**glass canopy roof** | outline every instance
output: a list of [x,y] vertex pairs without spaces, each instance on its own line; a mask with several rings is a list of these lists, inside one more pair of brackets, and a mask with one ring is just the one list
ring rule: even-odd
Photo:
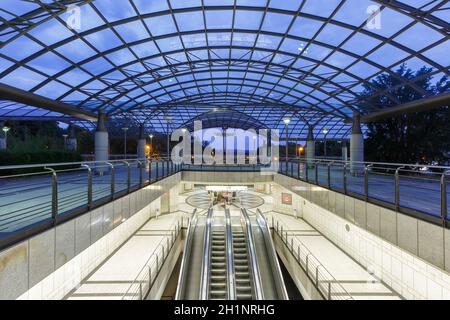
[[[391,1],[349,0],[90,0],[31,1],[2,0],[0,4],[0,83],[18,88],[92,112],[105,111],[110,117],[146,125],[148,130],[164,132],[166,128],[165,116],[172,116],[171,129],[187,124],[195,118],[220,110],[216,118],[227,113],[242,114],[268,127],[284,129],[282,119],[288,115],[293,119],[290,134],[296,137],[307,137],[308,125],[313,125],[319,138],[324,128],[329,130],[328,137],[341,139],[349,133],[350,125],[345,123],[354,111],[366,114],[382,109],[383,105],[370,105],[364,102],[375,96],[383,95],[390,106],[401,104],[388,92],[374,88],[372,97],[361,97],[365,85],[373,87],[372,80],[383,72],[398,77],[394,71],[403,63],[414,69],[427,65],[436,79],[449,74],[450,5],[448,1],[415,0]],[[4,100],[0,105],[0,118],[46,118],[69,122],[92,129],[94,124],[57,113]],[[418,96],[425,98],[430,95],[414,83],[399,79],[399,86],[408,85],[418,92]],[[228,115],[219,121],[238,119]],[[380,15],[373,17],[374,10],[379,10]]]

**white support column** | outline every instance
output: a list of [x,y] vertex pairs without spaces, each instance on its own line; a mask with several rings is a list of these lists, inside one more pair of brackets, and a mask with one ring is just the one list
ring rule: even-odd
[[106,128],[105,124],[106,120],[106,116],[103,112],[99,112],[99,115],[97,124],[97,128],[95,134],[95,161],[109,161],[109,137]]
[[145,159],[146,157],[146,141],[145,130],[144,125],[141,125],[139,135],[137,147],[137,155],[138,159]]
[[364,174],[364,164],[361,162],[364,162],[364,138],[361,129],[360,118],[360,114],[354,112],[353,118],[353,122],[352,133],[350,137],[350,170],[351,174],[355,175]]
[[306,155],[308,166],[309,167],[313,166],[313,162],[315,158],[315,143],[313,131],[313,127],[311,126],[310,125],[307,138],[306,147]]
[[77,140],[75,132],[75,128],[71,125],[69,128],[69,135],[67,141],[67,150],[70,151],[74,152],[77,151]]

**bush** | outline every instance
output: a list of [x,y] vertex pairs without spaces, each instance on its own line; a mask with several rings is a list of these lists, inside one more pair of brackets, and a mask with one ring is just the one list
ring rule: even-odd
[[[72,152],[55,151],[33,152],[22,152],[0,151],[0,166],[17,165],[28,165],[46,163],[55,163],[74,162],[78,162],[82,161],[80,154]],[[34,169],[12,170],[0,170],[0,176],[10,175],[15,174],[21,174],[35,172],[44,172],[43,168],[32,168]],[[62,167],[57,167],[57,169],[66,169],[74,166],[60,166]]]

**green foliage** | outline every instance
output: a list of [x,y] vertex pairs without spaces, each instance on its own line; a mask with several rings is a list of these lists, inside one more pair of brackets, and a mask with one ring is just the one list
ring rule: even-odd
[[68,152],[60,151],[51,151],[31,152],[21,151],[17,152],[5,151],[0,151],[0,166],[11,165],[22,165],[33,164],[48,163],[71,162],[78,162],[82,161],[81,156],[77,153]]
[[[450,113],[449,107],[443,107],[425,111],[402,114],[373,123],[369,123],[365,150],[367,161],[376,161],[406,163],[430,163],[434,161],[441,163],[448,161],[448,153],[450,149]],[[380,90],[385,90],[402,104],[419,99],[423,97],[413,86],[403,86],[395,87],[401,82],[398,78],[388,74],[382,74],[372,81],[372,86],[365,85],[365,95],[371,95]],[[396,71],[397,76],[410,80],[421,79],[414,84],[426,93],[439,94],[450,90],[450,82],[446,76],[433,84],[430,74],[431,69],[424,67],[415,72],[403,65]],[[385,94],[373,97],[368,106],[381,106],[388,108],[397,104]]]

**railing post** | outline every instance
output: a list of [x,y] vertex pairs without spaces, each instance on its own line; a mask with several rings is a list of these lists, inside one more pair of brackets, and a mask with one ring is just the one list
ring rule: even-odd
[[139,170],[140,178],[140,187],[142,188],[144,184],[143,181],[143,170],[144,166],[142,162],[139,160],[137,160],[137,161],[139,165],[140,171]]
[[126,162],[128,167],[127,170],[127,192],[130,193],[131,189],[131,168],[130,163]]
[[83,168],[84,166],[87,170],[88,178],[87,198],[87,202],[88,210],[91,210],[92,208],[92,203],[93,199],[92,194],[92,169],[87,165],[82,165]]
[[309,252],[306,256],[305,269],[306,267],[306,275],[309,276],[309,268],[308,270],[309,266]]
[[328,300],[331,300],[331,282],[328,282]]
[[151,266],[148,266],[148,270],[149,282],[149,292],[151,289],[152,279]]
[[373,165],[371,164],[366,166],[365,165],[364,174],[364,188],[365,200],[368,201],[369,197],[369,167],[370,169]]
[[331,166],[333,163],[334,162],[330,162],[329,164],[328,162],[327,169],[327,180],[328,188],[331,189]]
[[318,285],[318,274],[319,266],[316,266],[315,278],[316,286],[319,290]]
[[114,200],[115,192],[115,168],[113,164],[111,163],[107,163],[110,165],[111,169],[111,200]]
[[394,177],[395,179],[395,209],[398,213],[400,206],[400,198],[399,181],[399,170],[405,167],[400,167],[396,169]]
[[447,214],[447,201],[446,182],[446,176],[444,172],[441,177],[440,185],[441,195],[441,212],[442,224],[444,228],[446,224]]
[[298,160],[297,175],[298,179],[301,179],[300,172],[300,159]]
[[309,177],[308,168],[308,164],[309,163],[305,162],[305,179],[308,183],[309,181]]
[[156,161],[155,170],[156,170],[155,181],[159,180],[158,179],[159,169],[158,171],[159,167],[158,169],[159,165],[159,163],[160,162]]
[[343,191],[346,196],[347,193],[347,172],[346,174],[347,170],[347,163],[344,163],[343,170]]
[[149,183],[151,183],[152,179],[152,161],[150,158],[149,165],[149,173],[148,180],[149,178]]
[[58,187],[57,174],[55,170],[51,168],[45,167],[45,169],[50,171],[52,175],[52,184],[51,182],[52,190],[52,198],[51,213],[53,225],[57,225],[58,202]]
[[315,163],[315,184],[319,185],[318,176],[318,169],[319,161],[318,161],[316,162]]
[[139,300],[142,300],[143,299],[142,284],[140,281],[139,286]]
[[291,163],[291,177],[294,177],[293,170],[293,165],[294,165],[293,161],[289,162]]

